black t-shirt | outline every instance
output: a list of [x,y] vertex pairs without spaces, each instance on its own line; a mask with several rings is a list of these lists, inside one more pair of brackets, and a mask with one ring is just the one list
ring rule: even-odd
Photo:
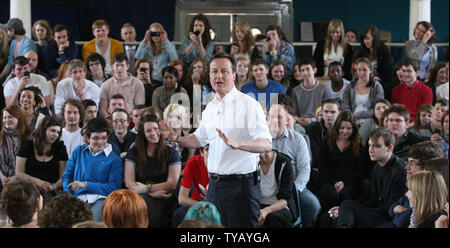
[[33,140],[24,140],[21,145],[18,152],[19,157],[27,158],[26,164],[25,173],[30,176],[35,177],[47,182],[54,183],[59,180],[59,161],[67,161],[68,157],[65,145],[58,140],[56,152],[53,156],[51,160],[47,162],[43,162],[36,160],[33,144]]

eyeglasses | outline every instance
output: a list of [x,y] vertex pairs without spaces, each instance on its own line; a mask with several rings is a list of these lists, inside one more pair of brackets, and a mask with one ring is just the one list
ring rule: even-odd
[[117,119],[112,121],[117,124],[118,123],[124,123],[128,121],[129,120],[123,119]]
[[400,123],[405,121],[401,119],[400,119],[387,119],[388,122],[395,122]]
[[411,167],[420,166],[420,163],[417,161],[409,160],[408,162],[407,160],[407,165],[410,165]]
[[88,64],[90,65],[88,66],[95,66],[100,64],[100,62],[93,62]]

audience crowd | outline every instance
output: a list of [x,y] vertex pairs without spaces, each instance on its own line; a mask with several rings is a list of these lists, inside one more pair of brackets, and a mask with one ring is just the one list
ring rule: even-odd
[[[7,217],[6,227],[107,227],[112,228],[217,227],[328,228],[332,227],[375,228],[448,228],[449,74],[449,63],[437,61],[436,34],[431,23],[421,20],[414,29],[414,40],[406,41],[404,57],[394,62],[389,48],[381,38],[379,29],[371,24],[360,31],[346,30],[340,19],[330,20],[325,38],[318,42],[312,57],[296,58],[294,48],[279,25],[269,25],[264,34],[254,37],[247,22],[242,20],[233,25],[231,46],[215,46],[210,31],[212,27],[206,15],[198,14],[193,19],[178,49],[160,23],[152,22],[138,46],[123,45],[121,41],[109,37],[110,27],[105,20],[96,20],[92,25],[92,39],[80,47],[75,44],[69,28],[59,23],[52,28],[46,20],[35,21],[31,34],[27,34],[20,19],[12,18],[0,30],[0,69],[1,95],[0,168],[1,214]],[[121,28],[122,42],[136,42],[136,30],[132,24],[126,22]],[[233,125],[214,128],[223,119]],[[225,109],[226,102],[235,102],[234,109]],[[235,141],[239,139],[256,140],[254,144]],[[228,175],[227,171],[242,169],[241,173]],[[238,194],[233,191],[241,187],[250,187]],[[232,87],[224,91],[228,81],[232,82]],[[254,217],[251,221],[244,220],[248,214]]]

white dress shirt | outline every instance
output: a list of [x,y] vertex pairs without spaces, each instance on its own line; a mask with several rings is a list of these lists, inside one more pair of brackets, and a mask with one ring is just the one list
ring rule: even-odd
[[[44,97],[50,95],[50,89],[46,79],[41,75],[30,73],[30,83],[29,83],[24,87],[26,88],[27,87],[34,86],[40,89],[42,94]],[[14,77],[7,82],[4,88],[4,96],[12,96],[16,90],[16,89],[19,85],[19,81],[18,77]]]
[[261,138],[272,142],[272,138],[266,122],[264,113],[260,104],[251,97],[234,88],[220,100],[216,96],[206,107],[202,114],[202,120],[198,128],[194,133],[202,147],[209,143],[208,170],[210,173],[214,173],[222,175],[239,174],[246,174],[256,171],[259,158],[259,153],[253,153],[237,149],[233,149],[225,143],[218,134],[216,128],[220,129],[228,138],[235,140],[247,141]]
[[[57,84],[55,98],[54,106],[55,110],[55,114],[61,113],[61,108],[64,102],[69,98],[81,99],[76,95],[73,86],[73,79],[70,77],[62,80]],[[89,80],[85,79],[85,86],[83,90],[84,95],[86,99],[91,99],[97,104],[97,108],[99,108],[100,92],[100,88],[96,84]]]

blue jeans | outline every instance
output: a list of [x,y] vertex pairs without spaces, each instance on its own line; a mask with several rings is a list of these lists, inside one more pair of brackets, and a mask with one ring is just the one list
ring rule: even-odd
[[309,189],[305,188],[300,194],[300,206],[301,210],[302,226],[306,227],[312,224],[319,213],[321,209],[321,207],[320,203],[318,199]]
[[99,199],[93,203],[90,203],[92,214],[93,212],[93,217],[94,221],[101,222],[102,222],[102,208],[105,198],[100,198],[102,199]]

